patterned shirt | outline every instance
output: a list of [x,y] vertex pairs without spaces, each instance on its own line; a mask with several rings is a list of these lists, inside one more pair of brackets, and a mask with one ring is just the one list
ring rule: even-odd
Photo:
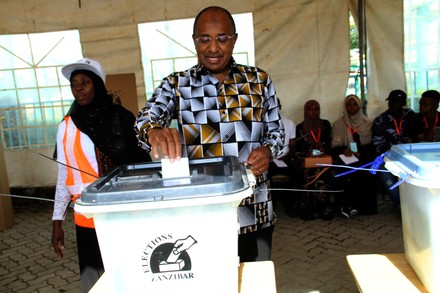
[[[139,141],[146,150],[150,150],[146,133],[148,129],[155,127],[169,127],[172,119],[177,119],[183,145],[183,153],[190,158],[201,158],[225,156],[237,156],[241,162],[246,161],[253,149],[266,145],[272,151],[272,157],[280,156],[284,142],[284,130],[280,115],[276,94],[271,80],[267,73],[258,68],[236,64],[233,60],[229,73],[222,84],[200,64],[181,72],[176,72],[163,79],[151,98],[139,114],[136,125]],[[240,228],[240,234],[254,231],[273,225],[275,218],[269,188],[267,171],[257,180],[258,186],[252,196],[245,198],[238,209]]]
[[376,153],[379,155],[389,150],[392,145],[406,143],[410,142],[411,129],[411,125],[414,114],[413,110],[408,108],[402,109],[403,113],[401,119],[397,120],[391,116],[388,110],[376,117],[373,123],[372,130],[373,134],[372,141],[375,147]]

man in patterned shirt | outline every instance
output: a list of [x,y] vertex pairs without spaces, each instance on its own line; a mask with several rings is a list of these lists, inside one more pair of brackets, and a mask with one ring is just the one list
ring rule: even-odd
[[[405,108],[407,101],[407,94],[401,90],[394,90],[389,93],[387,100],[388,102],[388,109],[375,118],[372,128],[372,141],[375,147],[376,154],[380,155],[389,150],[393,145],[405,143],[409,143],[411,134],[410,131],[413,118],[415,113],[409,108]],[[379,176],[387,191],[395,207],[399,206],[400,200],[399,188],[397,187],[391,190],[389,188],[399,181],[397,177],[390,173],[384,172],[379,172]],[[383,163],[381,169],[385,170]]]
[[[232,56],[233,49],[237,38],[234,20],[228,11],[220,7],[208,7],[201,11],[194,20],[193,37],[199,64],[183,72],[176,72],[163,79],[151,98],[140,112],[136,125],[140,144],[156,158],[159,158],[158,147],[164,156],[171,160],[178,159],[183,155],[192,158],[201,158],[227,156],[235,156],[247,165],[251,165],[251,170],[256,177],[258,186],[253,195],[244,199],[238,209],[240,229],[239,234],[239,251],[240,261],[270,260],[273,227],[275,219],[268,181],[267,171],[271,159],[280,155],[284,144],[284,131],[274,86],[268,74],[259,68],[236,64]],[[178,122],[179,132],[174,128],[169,128],[171,120],[175,118]]]

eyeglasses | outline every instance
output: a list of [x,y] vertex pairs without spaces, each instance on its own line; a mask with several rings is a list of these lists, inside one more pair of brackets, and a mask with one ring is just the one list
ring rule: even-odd
[[77,82],[73,82],[70,84],[71,88],[72,88],[76,89],[81,86],[82,87],[86,87],[91,84],[91,81],[89,80],[83,80],[85,81]]
[[[221,44],[223,44],[225,43],[236,36],[235,32],[233,35],[220,34],[220,35],[215,36],[216,41]],[[197,44],[201,44],[205,45],[210,44],[213,38],[211,36],[207,36],[203,35],[205,36],[196,37],[194,38]]]

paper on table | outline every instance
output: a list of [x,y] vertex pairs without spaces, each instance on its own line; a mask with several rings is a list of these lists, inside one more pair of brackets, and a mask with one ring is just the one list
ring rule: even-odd
[[188,158],[182,158],[179,160],[175,160],[172,162],[168,159],[161,159],[162,171],[162,178],[168,178],[185,177],[189,177],[190,175]]
[[353,155],[351,156],[346,156],[343,154],[339,155],[339,156],[346,165],[348,165],[359,161],[357,157]]
[[283,160],[275,159],[273,161],[277,167],[282,168],[288,167],[286,163]]

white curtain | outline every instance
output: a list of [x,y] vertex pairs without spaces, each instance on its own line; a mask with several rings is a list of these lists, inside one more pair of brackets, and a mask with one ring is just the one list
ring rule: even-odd
[[267,70],[274,80],[278,94],[283,104],[283,114],[288,116],[298,123],[303,120],[303,104],[310,99],[317,99],[321,105],[321,117],[333,121],[342,113],[342,105],[348,80],[349,70],[349,26],[348,1],[334,0],[321,0],[319,1],[273,1],[279,5],[269,5],[257,8],[254,12],[255,25],[256,59],[257,65]]
[[[387,109],[387,104],[385,100],[391,90],[398,89],[406,90],[406,79],[404,69],[404,39],[403,16],[403,0],[389,0],[385,1],[377,0],[365,0],[365,15],[367,38],[367,52],[368,86],[367,90],[368,94],[368,115],[372,120],[379,114]],[[350,9],[356,21],[358,18],[358,0],[350,0]]]

